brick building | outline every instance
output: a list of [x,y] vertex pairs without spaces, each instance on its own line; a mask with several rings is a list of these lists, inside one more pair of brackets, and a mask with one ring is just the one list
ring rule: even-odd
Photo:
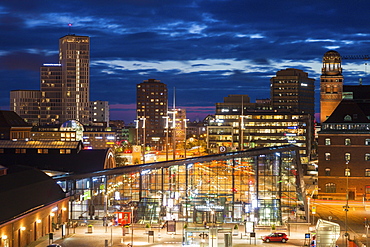
[[370,197],[370,119],[370,103],[361,102],[357,100],[345,99],[341,102],[328,119],[323,123],[321,131],[319,132],[318,149],[319,156],[318,185],[318,198],[325,199],[345,199],[348,192],[348,199],[353,200],[361,200],[363,196]]

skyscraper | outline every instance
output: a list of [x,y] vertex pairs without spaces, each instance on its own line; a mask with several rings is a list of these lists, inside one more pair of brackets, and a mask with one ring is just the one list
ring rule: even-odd
[[341,57],[339,53],[335,51],[331,50],[324,54],[323,58],[323,62],[322,73],[320,83],[320,119],[322,123],[329,117],[342,100],[343,88],[343,78],[341,64]]
[[63,122],[72,119],[77,120],[83,124],[88,124],[89,120],[89,84],[90,45],[90,41],[88,36],[67,35],[59,39],[59,62],[62,68],[62,102],[63,106],[62,119]]
[[141,83],[137,85],[137,110],[138,132],[138,142],[142,145],[149,146],[153,149],[157,150],[163,147],[164,132],[168,107],[167,104],[168,100],[167,91],[167,86],[159,80],[149,79],[150,80],[145,80]]
[[[24,90],[11,91],[11,109],[27,121],[35,125],[52,124],[60,124],[70,120],[77,120],[83,124],[89,124],[89,86],[90,42],[88,36],[67,35],[59,39],[59,64],[44,64],[40,69],[40,91],[31,95],[30,91]],[[25,106],[20,103],[25,101],[29,102],[39,102],[38,106],[29,104],[25,112]]]
[[40,88],[41,92],[40,107],[40,119],[39,123],[42,125],[49,124],[58,124],[63,116],[62,113],[63,109],[62,98],[62,68],[60,64],[44,64],[40,69]]
[[304,114],[309,114],[314,115],[314,79],[308,77],[307,73],[301,70],[292,68],[287,69],[278,71],[275,77],[270,78],[271,86],[271,100],[272,108],[280,112],[288,112]]

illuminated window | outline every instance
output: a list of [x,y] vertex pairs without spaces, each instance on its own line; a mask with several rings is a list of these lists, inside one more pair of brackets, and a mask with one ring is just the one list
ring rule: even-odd
[[330,153],[325,153],[325,160],[329,161],[330,159]]
[[370,145],[370,139],[365,139],[365,145]]
[[365,159],[366,161],[370,161],[370,153],[366,153],[365,155]]
[[351,157],[351,154],[349,153],[345,153],[345,159],[346,161],[350,161]]
[[331,145],[331,139],[330,138],[326,138],[325,141],[325,145]]
[[350,168],[346,168],[345,171],[345,176],[348,177],[352,174],[351,173]]
[[370,169],[368,168],[366,168],[365,171],[365,175],[366,177],[370,177]]
[[345,141],[345,145],[351,145],[351,141],[350,138],[346,138]]
[[330,168],[326,168],[325,170],[325,174],[326,176],[330,176],[331,169]]
[[336,185],[333,183],[328,183],[326,184],[325,185],[325,192],[328,193],[336,193]]

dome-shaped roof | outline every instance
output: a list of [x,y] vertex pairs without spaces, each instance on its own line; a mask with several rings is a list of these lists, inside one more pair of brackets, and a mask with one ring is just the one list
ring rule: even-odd
[[64,122],[60,127],[60,131],[83,131],[84,129],[82,124],[76,120],[71,120]]
[[328,51],[323,55],[326,56],[340,56],[340,54],[336,51],[334,50],[330,50]]
[[330,50],[328,51],[324,54],[323,59],[325,61],[335,61],[333,60],[341,61],[341,56],[338,52],[333,50]]

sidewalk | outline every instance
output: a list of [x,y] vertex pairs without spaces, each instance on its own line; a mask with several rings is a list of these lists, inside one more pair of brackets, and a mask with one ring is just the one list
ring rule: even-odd
[[[133,243],[133,246],[182,246],[183,236],[182,229],[177,228],[176,234],[168,233],[167,234],[166,229],[152,229],[154,236],[148,236],[147,229],[143,228],[143,226],[134,228],[132,236],[132,229],[124,229],[127,231],[123,236],[123,230],[121,226],[106,227],[101,224],[101,222],[88,222],[93,225],[93,233],[87,233],[87,226],[79,226],[74,229],[67,229],[66,236],[62,237],[62,230],[60,229],[54,232],[53,237],[53,241],[49,240],[49,235],[45,236],[27,246],[28,247],[45,247],[49,245],[49,241],[54,243],[58,243],[64,247],[74,246],[86,246],[103,247],[107,246],[111,247],[125,247],[129,244]],[[245,234],[244,231],[239,231],[238,235],[232,237],[233,247],[244,246],[264,245],[261,240],[261,236],[269,234],[272,230],[265,228],[256,229],[256,238],[249,238],[249,234]],[[291,225],[289,229],[276,229],[276,232],[282,231],[287,233],[290,239],[285,246],[304,246],[304,234],[308,232],[309,226],[307,225]],[[192,245],[189,246],[208,246],[209,239],[205,238],[203,245],[202,245],[199,234],[196,234]],[[224,233],[218,233],[218,244],[214,246],[224,246]],[[208,233],[208,229],[203,230]],[[111,240],[113,243],[111,246]]]

